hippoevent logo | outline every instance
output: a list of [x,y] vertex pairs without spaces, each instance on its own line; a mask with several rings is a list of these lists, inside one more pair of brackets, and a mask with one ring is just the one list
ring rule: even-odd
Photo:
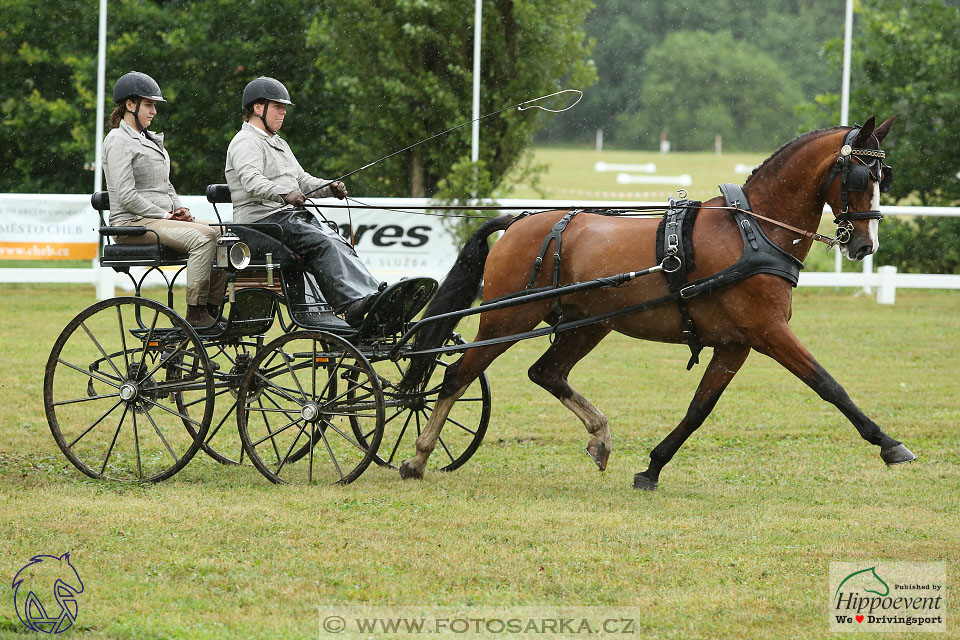
[[919,563],[862,562],[858,563],[836,562],[830,564],[830,630],[835,631],[905,632],[913,631],[946,632],[946,574],[944,562]]
[[78,611],[77,596],[83,592],[84,587],[79,575],[73,566],[68,552],[60,556],[40,555],[32,557],[28,563],[18,571],[13,580],[14,602],[18,618],[29,630],[49,634],[59,634],[70,628],[75,622]]

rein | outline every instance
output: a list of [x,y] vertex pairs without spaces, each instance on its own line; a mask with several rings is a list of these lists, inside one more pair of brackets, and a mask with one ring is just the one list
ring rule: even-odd
[[[601,215],[629,217],[654,217],[664,215],[667,208],[661,205],[642,205],[630,207],[592,207],[586,208],[569,205],[557,205],[537,211],[530,212],[530,206],[479,205],[475,206],[461,205],[421,205],[414,207],[381,207],[361,202],[353,198],[347,198],[354,202],[358,208],[376,209],[416,215],[481,219],[487,219],[487,216],[471,215],[454,215],[427,213],[421,210],[442,211],[527,211],[531,215],[559,210],[574,210]],[[832,248],[838,244],[838,240],[815,232],[810,232],[762,215],[733,206],[702,206],[701,209],[740,211],[815,241],[821,242]],[[350,205],[324,204],[323,208],[334,209],[349,209]],[[309,203],[305,207],[320,207],[320,205]],[[628,212],[638,212],[633,214]]]

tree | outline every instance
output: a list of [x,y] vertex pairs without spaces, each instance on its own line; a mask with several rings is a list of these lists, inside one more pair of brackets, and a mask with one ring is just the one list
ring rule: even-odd
[[[840,84],[840,72],[824,73],[822,50],[824,40],[843,34],[843,7],[834,0],[737,0],[706,0],[699,2],[668,0],[600,0],[585,24],[586,34],[597,41],[592,56],[600,80],[576,110],[558,117],[539,138],[545,141],[591,140],[596,127],[604,129],[606,141],[619,146],[630,146],[636,144],[634,133],[620,124],[630,122],[620,116],[632,113],[636,103],[636,93],[651,69],[641,62],[650,50],[661,46],[666,38],[680,32],[728,32],[738,44],[750,45],[778,63],[792,86],[800,91],[802,104]],[[660,74],[669,75],[674,85],[691,86],[691,81],[682,75],[680,66],[670,73],[674,60]],[[683,47],[674,48],[679,61],[694,53],[697,43],[689,39],[690,53]],[[720,63],[712,62],[709,68],[718,68]]]
[[[472,93],[473,7],[459,0],[400,1],[386,7],[360,0],[341,0],[314,22],[308,42],[323,48],[325,87],[333,99],[333,107],[345,113],[351,126],[331,132],[339,151],[330,163],[336,172],[347,172],[384,155],[469,120]],[[586,59],[589,47],[580,25],[590,8],[589,0],[575,0],[559,3],[543,0],[485,0],[483,10],[481,114],[571,86],[584,87],[596,79]],[[474,181],[469,160],[471,128],[466,126],[445,137],[398,156],[352,179],[366,193],[381,195],[433,195],[443,183],[446,196],[487,195],[518,162],[540,123],[539,112],[513,110],[481,121],[481,177]]]
[[[960,65],[960,12],[956,2],[948,3],[941,0],[863,0],[857,8],[857,20],[860,24],[859,36],[853,41],[851,119],[863,119],[873,114],[883,117],[898,115],[892,133],[884,142],[888,163],[895,167],[895,179],[891,190],[884,198],[931,206],[950,206],[960,204],[960,131],[957,127],[957,115],[960,111],[960,89],[953,80]],[[960,272],[960,219],[931,217],[902,220],[885,220],[880,227],[880,255],[884,264],[893,264],[903,271],[924,272]],[[839,97],[835,94],[818,96],[818,105],[835,120],[839,120]],[[842,40],[828,44],[829,58],[838,69],[842,62]]]
[[655,147],[661,131],[666,130],[675,150],[705,150],[712,149],[716,133],[722,135],[725,147],[733,149],[769,148],[772,141],[787,139],[794,134],[795,124],[792,118],[785,117],[801,99],[800,91],[777,62],[753,46],[737,40],[728,32],[713,33],[699,31],[671,33],[661,45],[649,50],[641,66],[644,73],[640,90],[628,106],[630,110],[617,118],[621,128],[630,133],[641,147]]
[[859,9],[858,20],[862,20],[861,35],[854,44],[854,67],[859,70],[859,79],[851,98],[851,112],[862,113],[864,118],[871,114],[898,115],[893,133],[884,146],[896,168],[896,179],[889,195],[896,200],[914,196],[923,205],[944,206],[960,204],[960,180],[956,175],[960,168],[960,129],[957,118],[960,113],[960,88],[955,81],[960,64],[960,10],[940,0],[864,0]]
[[[314,0],[109,0],[107,93],[120,75],[132,69],[147,72],[159,82],[169,102],[161,105],[153,128],[164,131],[173,162],[173,182],[181,193],[201,193],[206,183],[221,182],[227,145],[240,125],[240,97],[246,82],[262,74],[285,82],[295,103],[282,130],[306,169],[330,178],[469,118],[472,65],[472,8],[453,0],[394,0],[388,4],[357,0],[319,4]],[[6,0],[4,25],[0,31],[0,143],[6,151],[0,163],[0,191],[89,192],[95,143],[97,2],[38,3],[28,0]],[[576,0],[558,6],[546,0],[486,0],[484,16],[483,110],[487,111],[561,88],[568,79],[584,86],[593,80],[581,24],[590,7],[588,0]],[[464,181],[473,169],[459,161],[469,156],[469,126],[452,135],[358,175],[350,184],[353,194],[393,195],[432,194],[444,178],[449,192],[465,193]],[[512,112],[483,121],[483,185],[491,191],[519,161],[541,119],[532,112]],[[114,107],[106,96],[107,114]]]

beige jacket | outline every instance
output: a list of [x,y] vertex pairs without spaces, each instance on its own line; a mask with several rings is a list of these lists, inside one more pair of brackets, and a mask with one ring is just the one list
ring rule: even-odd
[[170,169],[170,158],[163,146],[163,134],[150,132],[150,139],[138,133],[124,121],[120,126],[110,131],[105,138],[102,149],[102,162],[111,205],[110,224],[133,223],[138,217],[155,218],[166,218],[168,213],[182,206],[175,190],[169,179]]
[[332,193],[329,187],[316,190],[328,180],[312,176],[303,170],[286,141],[277,135],[269,136],[249,123],[244,123],[229,145],[226,158],[225,177],[230,189],[233,206],[233,221],[240,223],[255,222],[275,212],[284,204],[283,195],[298,190],[312,197],[330,197]]

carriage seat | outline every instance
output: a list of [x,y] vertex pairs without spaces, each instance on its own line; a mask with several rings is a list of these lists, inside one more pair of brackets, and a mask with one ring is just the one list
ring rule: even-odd
[[[106,190],[92,193],[91,205],[99,213],[101,224],[99,232],[107,241],[103,246],[100,261],[101,266],[110,267],[117,271],[125,271],[132,266],[181,266],[186,264],[187,255],[159,243],[159,238],[145,227],[129,226],[108,226],[105,222],[104,212],[110,210],[109,194]],[[126,236],[145,236],[153,236],[154,242],[136,244],[111,242],[111,238]]]

